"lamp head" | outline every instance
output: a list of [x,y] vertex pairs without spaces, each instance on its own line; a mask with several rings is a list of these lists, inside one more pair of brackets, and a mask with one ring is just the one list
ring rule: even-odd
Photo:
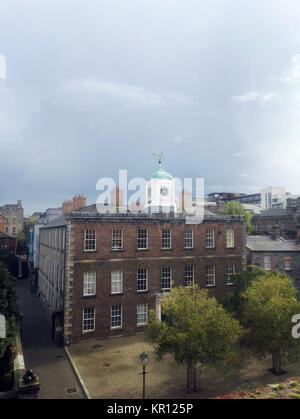
[[149,358],[148,354],[144,351],[144,352],[140,354],[140,359],[142,366],[146,366],[149,360]]

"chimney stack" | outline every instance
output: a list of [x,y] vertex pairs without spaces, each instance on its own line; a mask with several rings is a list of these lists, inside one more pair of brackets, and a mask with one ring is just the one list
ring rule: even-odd
[[22,201],[20,200],[17,201],[18,208],[22,208]]
[[276,224],[277,225],[272,226],[271,233],[274,237],[279,237],[281,233],[281,230],[280,225]]
[[111,193],[110,200],[111,198],[111,203],[117,207],[121,207],[124,205],[123,198],[123,190],[118,187],[117,187],[111,191]]

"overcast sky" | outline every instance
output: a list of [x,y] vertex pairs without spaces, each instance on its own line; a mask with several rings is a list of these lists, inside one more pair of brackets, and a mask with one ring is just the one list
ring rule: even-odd
[[127,169],[129,176],[149,177],[158,165],[151,153],[165,152],[164,168],[177,177],[205,177],[206,193],[217,191],[255,192],[265,186],[286,186],[290,192],[300,193],[300,0],[33,0],[0,0],[0,205],[22,199],[26,215],[39,210],[57,206],[77,193],[86,194],[89,204],[97,200],[96,182],[101,176],[118,178],[118,169]]

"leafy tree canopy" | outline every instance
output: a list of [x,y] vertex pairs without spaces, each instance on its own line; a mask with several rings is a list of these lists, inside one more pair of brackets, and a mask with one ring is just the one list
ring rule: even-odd
[[243,303],[241,307],[241,319],[247,330],[243,340],[254,352],[259,357],[263,357],[269,354],[277,354],[277,357],[285,356],[290,360],[299,358],[300,353],[300,341],[292,337],[292,317],[296,314],[300,314],[300,304],[296,299],[297,291],[293,285],[293,281],[284,274],[276,271],[272,271],[256,278],[248,287],[243,294]]
[[232,318],[214,298],[209,298],[207,290],[200,289],[197,285],[192,287],[180,287],[172,289],[170,293],[162,296],[162,312],[165,316],[166,320],[161,322],[157,320],[154,312],[151,313],[149,325],[146,333],[155,348],[156,357],[160,359],[167,353],[171,353],[178,364],[183,364],[198,363],[212,366],[221,365],[225,365],[236,360],[237,356],[236,344],[243,331],[238,321]]
[[251,223],[252,215],[250,212],[245,210],[243,205],[241,203],[234,201],[230,201],[226,203],[222,212],[225,215],[240,215],[245,217],[246,226],[246,230],[248,235],[251,234],[253,227]]

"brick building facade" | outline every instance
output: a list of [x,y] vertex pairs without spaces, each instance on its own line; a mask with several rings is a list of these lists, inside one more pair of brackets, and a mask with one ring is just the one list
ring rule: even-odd
[[15,237],[11,237],[4,233],[0,231],[0,251],[2,255],[10,255],[8,254],[16,255],[17,240]]
[[39,289],[47,307],[52,314],[63,314],[54,325],[58,332],[62,332],[64,339],[68,341],[127,333],[135,333],[143,329],[147,321],[149,309],[154,309],[160,317],[160,299],[162,294],[179,285],[199,284],[203,288],[208,288],[210,294],[220,299],[231,289],[232,273],[244,270],[246,266],[246,238],[244,218],[237,216],[222,216],[206,212],[202,224],[186,225],[184,216],[178,214],[148,213],[135,214],[128,212],[124,214],[98,214],[95,204],[66,214],[40,229],[40,258]]
[[4,228],[3,232],[12,237],[16,237],[18,233],[23,230],[24,218],[24,211],[22,207],[22,201],[18,199],[17,204],[7,204],[0,207],[0,216],[4,216]]
[[4,218],[1,214],[0,217],[0,232],[4,232]]

